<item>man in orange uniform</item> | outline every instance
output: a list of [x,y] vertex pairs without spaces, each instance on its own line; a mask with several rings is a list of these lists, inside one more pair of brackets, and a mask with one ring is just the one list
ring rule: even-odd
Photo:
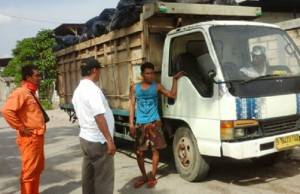
[[16,129],[17,135],[16,141],[20,151],[22,163],[22,168],[20,180],[21,188],[21,194],[39,194],[39,185],[40,175],[44,167],[44,135],[46,128],[45,120],[42,109],[36,97],[34,96],[40,84],[41,77],[37,67],[32,65],[27,65],[22,68],[22,86],[16,89],[8,98],[1,111],[3,116],[7,122],[12,128]]

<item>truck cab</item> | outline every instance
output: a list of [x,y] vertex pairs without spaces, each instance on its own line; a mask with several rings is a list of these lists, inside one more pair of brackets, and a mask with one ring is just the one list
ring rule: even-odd
[[166,36],[162,63],[161,82],[165,87],[170,88],[172,84],[172,75],[179,71],[184,71],[186,75],[178,80],[178,91],[176,101],[162,97],[162,116],[169,134],[174,135],[173,142],[173,150],[176,167],[183,178],[189,181],[201,180],[206,176],[209,169],[208,157],[227,157],[238,159],[268,160],[272,162],[282,153],[300,144],[300,95],[300,54],[298,49],[287,33],[275,25],[254,22],[238,21],[209,21],[186,26],[173,30]]

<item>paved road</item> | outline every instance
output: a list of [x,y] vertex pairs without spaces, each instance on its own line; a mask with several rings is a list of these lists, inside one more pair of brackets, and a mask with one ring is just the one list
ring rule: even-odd
[[[162,159],[159,168],[159,182],[155,189],[149,189],[145,187],[138,189],[132,189],[133,179],[140,175],[136,164],[134,154],[132,154],[132,144],[127,142],[122,142],[118,144],[118,151],[115,158],[115,168],[116,172],[115,183],[115,193],[124,194],[149,194],[153,193],[160,194],[183,194],[187,193],[192,194],[266,194],[300,194],[300,149],[295,149],[291,156],[287,158],[273,167],[259,167],[247,160],[241,161],[236,161],[228,159],[224,159],[214,162],[209,176],[207,181],[199,183],[190,183],[181,179],[175,170],[170,149],[165,150],[162,154]],[[46,157],[46,168],[42,176],[41,189],[41,194],[81,194],[80,170],[81,166],[81,154],[78,142],[78,127],[74,124],[69,123],[66,114],[58,110],[49,112],[51,119],[47,130],[45,147]],[[15,132],[7,126],[0,116],[0,194],[9,194],[18,193],[18,178],[20,170],[19,154],[15,144]],[[151,169],[150,155],[147,160],[147,169]]]

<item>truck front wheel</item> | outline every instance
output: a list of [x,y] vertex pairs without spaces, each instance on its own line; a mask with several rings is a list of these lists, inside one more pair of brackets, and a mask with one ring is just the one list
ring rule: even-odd
[[207,161],[201,156],[198,148],[196,139],[193,134],[191,130],[187,127],[181,127],[176,130],[175,135],[173,141],[173,151],[175,162],[176,168],[182,178],[188,181],[193,182],[200,181],[206,178],[207,175],[209,170],[209,165]]

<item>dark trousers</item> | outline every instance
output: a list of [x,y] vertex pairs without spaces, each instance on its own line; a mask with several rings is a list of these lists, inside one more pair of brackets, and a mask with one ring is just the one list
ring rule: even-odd
[[80,143],[83,154],[82,175],[82,194],[113,194],[114,184],[114,161],[113,156],[107,155],[107,144],[96,143],[94,142],[90,142],[81,138],[80,139]]

